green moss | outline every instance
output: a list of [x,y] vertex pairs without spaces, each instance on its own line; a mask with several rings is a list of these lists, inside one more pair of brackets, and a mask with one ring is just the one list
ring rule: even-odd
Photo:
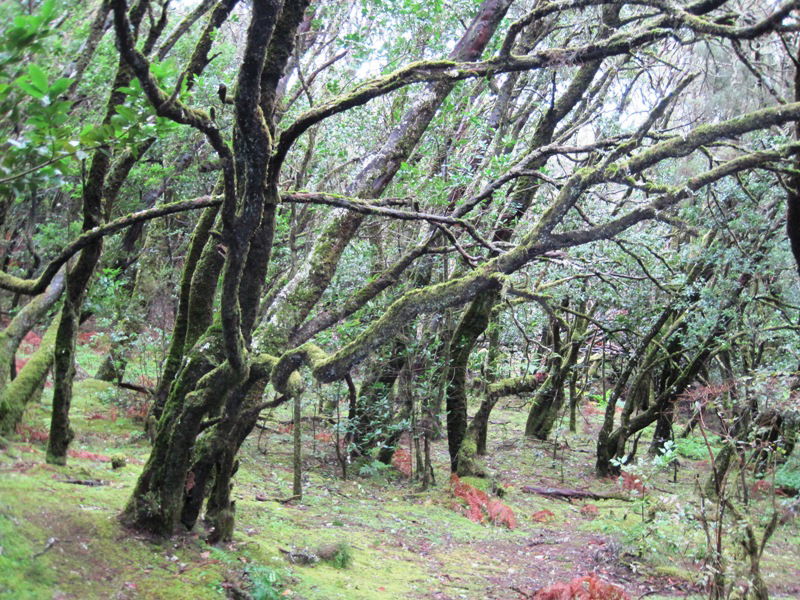
[[699,578],[697,573],[692,572],[675,565],[660,565],[655,567],[654,572],[659,576],[682,580],[691,583],[697,583]]
[[14,511],[8,506],[0,503],[0,544],[2,548],[0,555],[0,598],[16,599],[30,599],[51,597],[52,589],[57,580],[57,574],[51,567],[49,557],[45,554],[33,557],[47,546],[47,533],[31,523],[12,515]]
[[471,476],[470,478],[479,478],[487,476],[486,469],[477,454],[477,444],[475,438],[471,435],[467,434],[463,439],[458,452],[458,475],[462,477]]

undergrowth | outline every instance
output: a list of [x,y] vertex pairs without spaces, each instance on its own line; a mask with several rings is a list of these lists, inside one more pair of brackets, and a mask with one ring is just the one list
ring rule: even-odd
[[277,570],[269,567],[258,565],[248,569],[247,574],[252,586],[250,592],[251,597],[255,600],[279,600],[282,598],[283,578]]
[[347,569],[352,565],[353,559],[353,554],[349,545],[345,543],[337,543],[335,550],[329,558],[325,559],[328,564],[338,569]]

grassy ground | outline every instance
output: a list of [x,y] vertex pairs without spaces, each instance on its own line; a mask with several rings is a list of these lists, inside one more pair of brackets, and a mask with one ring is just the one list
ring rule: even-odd
[[[523,440],[524,411],[518,402],[499,406],[491,418],[489,466],[519,524],[514,529],[470,522],[452,493],[447,474],[446,442],[437,442],[434,449],[436,485],[426,492],[396,470],[364,469],[371,476],[359,476],[355,466],[343,482],[327,426],[306,423],[303,501],[286,504],[278,501],[291,495],[291,434],[279,425],[289,419],[288,413],[277,413],[245,443],[236,480],[237,526],[234,543],[211,547],[202,542],[202,532],[186,533],[169,540],[152,540],[122,529],[117,520],[148,452],[132,397],[104,383],[87,378],[77,382],[73,415],[77,435],[67,467],[54,467],[43,464],[49,394],[29,410],[21,431],[0,450],[0,599],[221,598],[234,597],[317,599],[509,599],[529,597],[544,586],[592,573],[624,587],[632,598],[700,597],[707,550],[696,494],[696,476],[708,470],[702,461],[681,457],[679,469],[656,472],[645,464],[639,470],[648,489],[644,497],[621,490],[619,482],[593,477],[593,446],[599,424],[599,410],[592,404],[585,405],[577,434],[560,431],[556,443]],[[800,597],[800,531],[796,522],[788,519],[768,543],[762,567],[774,597]],[[344,545],[351,561],[346,569],[322,562],[304,566],[287,562],[287,552],[313,551],[330,544]],[[523,491],[524,486],[581,488],[621,497],[607,500],[566,502]],[[751,513],[756,520],[767,514],[774,499],[768,494],[756,500]],[[88,348],[81,356],[87,374],[98,360]],[[736,530],[725,531],[726,548],[735,549]],[[741,555],[731,552],[731,568],[745,568]],[[114,470],[111,458],[125,458],[126,466]],[[470,481],[489,490],[492,482]]]

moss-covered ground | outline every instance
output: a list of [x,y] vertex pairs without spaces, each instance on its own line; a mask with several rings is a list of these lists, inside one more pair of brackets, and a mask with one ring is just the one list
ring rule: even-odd
[[[283,503],[292,490],[291,435],[285,426],[289,412],[274,412],[243,447],[234,490],[237,512],[235,541],[212,547],[204,543],[202,530],[182,533],[169,540],[154,540],[124,529],[117,520],[149,450],[142,433],[137,395],[85,376],[77,383],[72,417],[76,436],[67,467],[44,465],[49,393],[28,410],[18,434],[3,442],[0,452],[0,599],[200,598],[391,599],[522,599],[553,583],[592,573],[624,587],[632,598],[704,597],[702,586],[709,557],[696,487],[708,474],[699,439],[684,443],[677,468],[658,470],[643,459],[638,471],[647,489],[643,497],[622,489],[618,480],[598,480],[593,473],[593,450],[601,415],[594,403],[585,403],[576,434],[558,425],[556,441],[536,442],[522,439],[526,413],[520,399],[500,404],[491,417],[488,464],[493,481],[466,480],[490,492],[502,487],[503,500],[514,512],[519,525],[514,529],[469,521],[450,488],[445,439],[434,443],[435,485],[427,491],[395,469],[350,467],[347,481],[342,479],[329,424],[309,419],[304,426],[304,493],[302,501]],[[800,527],[788,514],[767,546],[762,567],[773,597],[800,597]],[[313,565],[292,564],[286,557],[332,544],[346,544],[352,561],[341,570],[323,561]],[[524,491],[523,486],[574,488],[612,495],[611,500],[563,501]],[[735,542],[738,533],[733,526],[723,535],[731,572],[745,573],[746,566]],[[751,500],[750,514],[756,522],[783,500],[766,493]],[[83,349],[86,376],[98,362],[96,353]],[[112,469],[111,457],[124,458],[127,466]]]

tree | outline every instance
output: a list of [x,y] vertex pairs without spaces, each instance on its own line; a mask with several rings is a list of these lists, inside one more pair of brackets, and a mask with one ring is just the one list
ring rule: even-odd
[[[209,64],[217,32],[239,6],[232,0],[210,6],[206,24],[181,72],[167,76],[156,59],[155,42],[170,17],[166,5],[137,39],[137,30],[148,3],[110,2],[119,57],[118,74],[102,124],[111,126],[127,94],[148,102],[139,116],[184,126],[204,136],[219,177],[213,195],[190,205],[205,206],[186,254],[171,349],[158,392],[153,450],[123,515],[129,525],[168,536],[179,522],[193,527],[204,503],[216,539],[230,538],[235,510],[230,491],[238,450],[262,408],[296,397],[304,387],[303,367],[321,384],[339,380],[419,317],[470,303],[451,342],[448,432],[454,469],[467,424],[461,384],[466,362],[499,299],[525,291],[528,266],[571,248],[615,238],[649,220],[670,221],[676,211],[722,180],[756,168],[775,168],[792,160],[798,143],[758,135],[798,120],[800,103],[786,102],[714,116],[698,124],[680,102],[700,84],[691,67],[701,49],[734,45],[794,31],[794,0],[768,9],[754,2],[747,17],[733,17],[725,0],[666,5],[656,0],[632,3],[569,1],[530,5],[493,0],[447,12],[436,2],[425,17],[469,21],[460,35],[431,27],[411,11],[365,7],[381,17],[374,32],[356,29],[342,36],[354,8],[335,2],[312,5],[304,0],[256,0],[252,6],[236,75],[201,109],[192,90]],[[56,346],[56,396],[50,455],[56,460],[65,455],[75,330],[88,281],[100,257],[101,198],[116,198],[114,165],[126,173],[146,150],[147,138],[113,164],[100,148],[92,158],[82,196],[84,242],[50,261],[36,278],[0,274],[0,287],[17,293],[38,294],[74,251],[83,252],[69,273]],[[333,307],[324,300],[356,236],[373,217],[415,222],[413,242],[396,242],[392,260]],[[387,59],[421,58],[352,85],[344,82],[360,75],[324,49],[338,36],[362,42],[386,39],[410,22],[418,29],[389,49]],[[358,125],[373,134],[388,131],[374,147],[359,139],[364,166],[327,164],[338,128],[351,135]],[[398,282],[421,256],[452,253],[460,260],[456,269],[405,291]],[[292,206],[302,203],[336,206],[325,219],[301,222]],[[348,340],[324,339],[336,324],[359,314],[366,320]],[[553,361],[552,371],[562,383],[573,360]],[[303,256],[295,240],[312,230],[319,232]],[[584,320],[577,318],[570,355],[574,360]],[[611,105],[620,106],[615,123],[603,116]],[[268,383],[278,395],[272,402],[261,399]],[[347,172],[335,190],[327,186],[343,168]],[[292,190],[287,181],[303,183],[314,192]],[[692,159],[702,151],[709,164]],[[589,200],[611,197],[605,206]],[[169,210],[165,204],[147,216]]]

